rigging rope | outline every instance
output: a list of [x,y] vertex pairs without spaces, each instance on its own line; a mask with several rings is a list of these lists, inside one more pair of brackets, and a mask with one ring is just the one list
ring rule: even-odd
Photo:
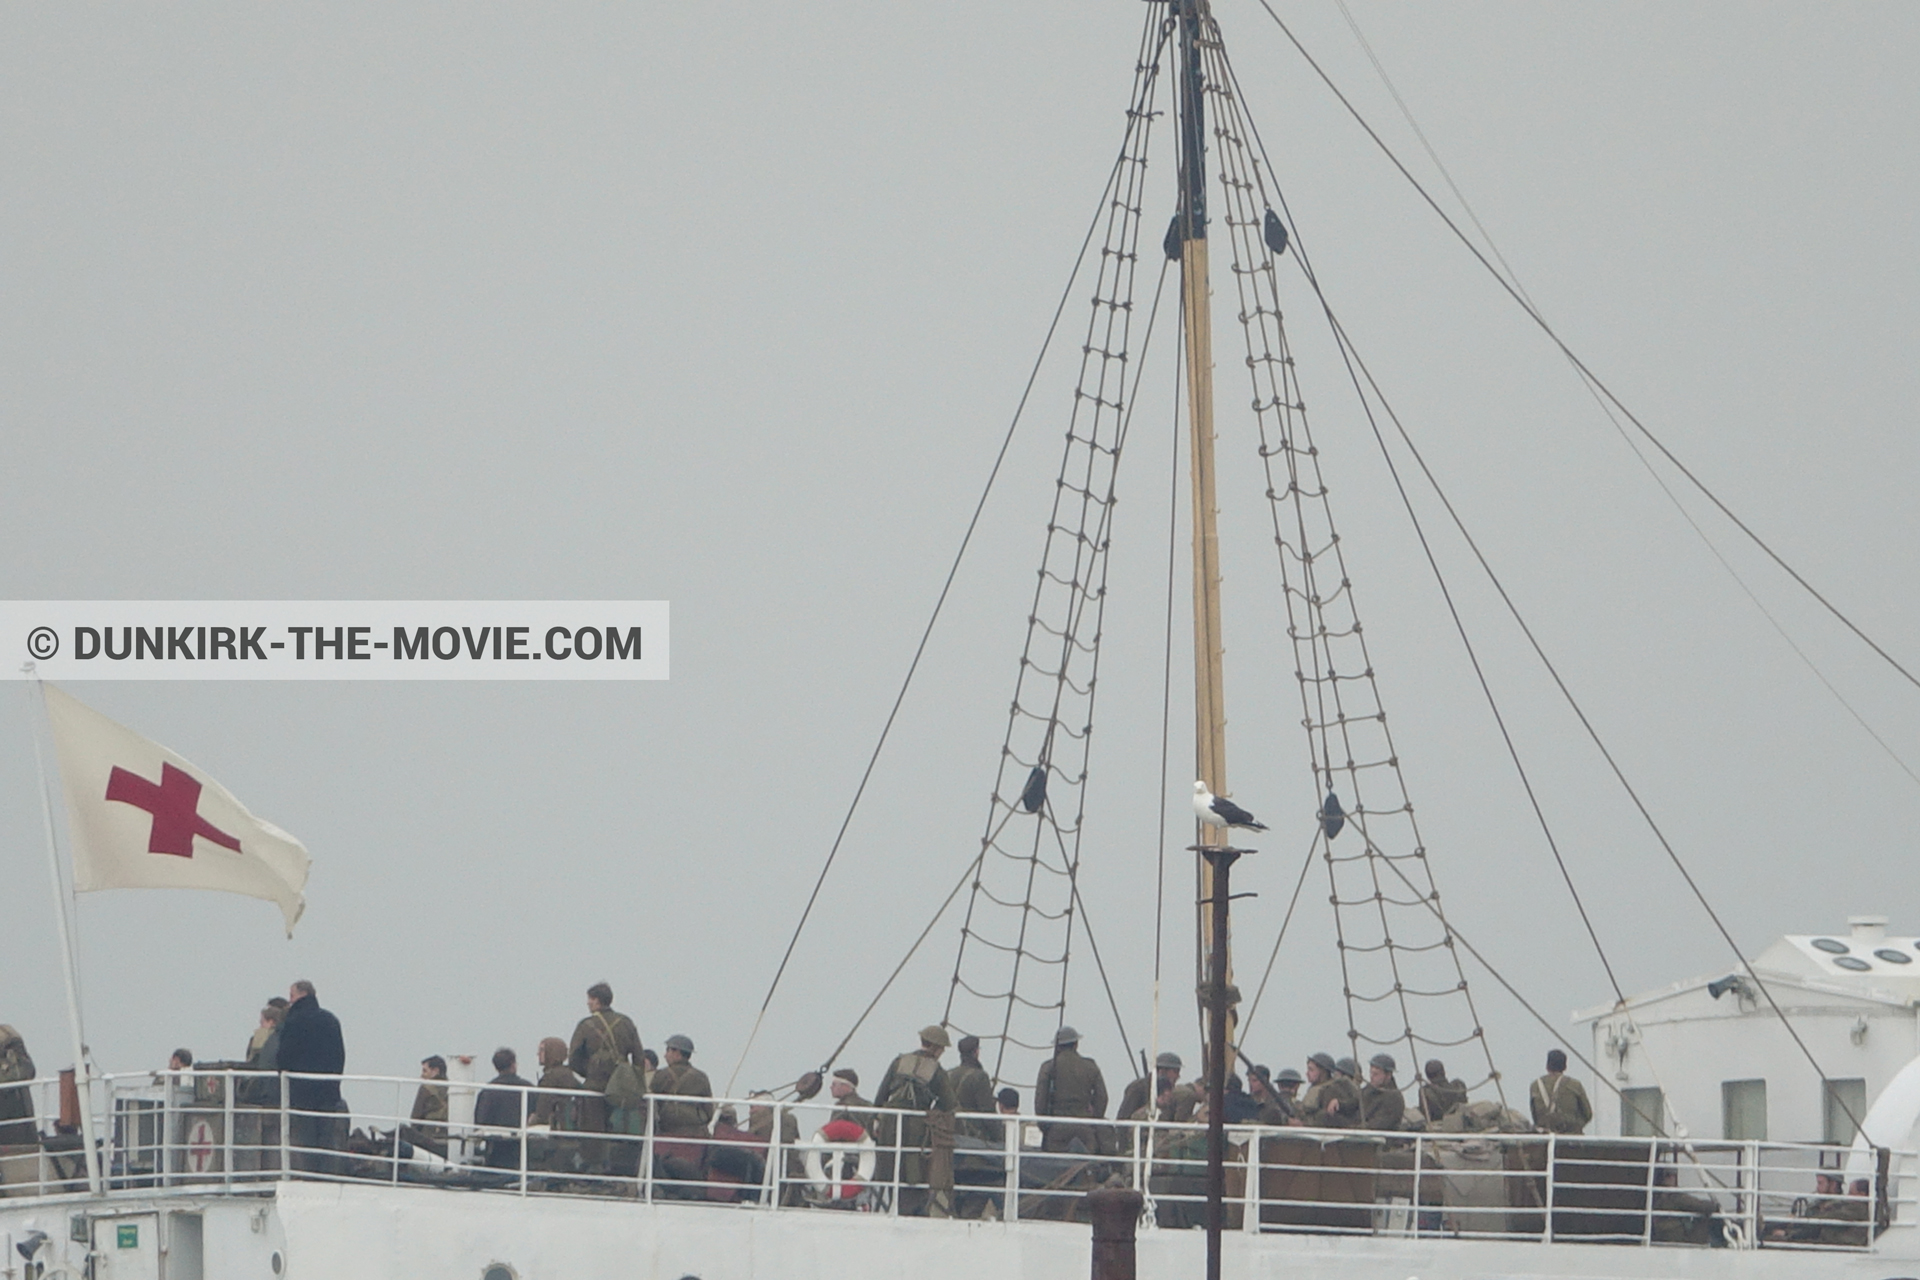
[[[1368,651],[1284,325],[1275,266],[1286,241],[1269,233],[1273,203],[1266,169],[1247,145],[1251,129],[1216,27],[1209,31],[1207,93],[1214,99],[1224,220],[1230,243],[1263,469],[1304,716],[1323,813],[1335,813],[1335,785],[1349,800],[1343,820],[1361,828],[1388,822],[1401,830],[1410,851],[1383,855],[1369,832],[1369,848],[1356,858],[1336,857],[1331,841],[1338,828],[1328,826],[1325,853],[1352,1045],[1404,1041],[1417,1057],[1419,1044],[1456,1042],[1416,1032],[1415,1022],[1446,1015],[1444,1005],[1423,1004],[1416,1019],[1415,1002],[1460,998],[1469,1032],[1457,1042],[1480,1038],[1490,1080],[1499,1083],[1465,973],[1442,936],[1430,943],[1401,936],[1407,904],[1385,892],[1378,859],[1417,859],[1427,882],[1422,898],[1437,896]],[[1387,1030],[1374,1006],[1395,1011],[1399,1021],[1391,1036],[1361,1029],[1363,1020]],[[1374,784],[1389,794],[1383,802],[1368,798],[1362,776],[1377,773]],[[1275,477],[1274,459],[1284,463],[1284,476]]]
[[1107,200],[1120,177],[1126,156],[1124,144],[1110,171],[1100,203],[1087,230],[990,471],[892,705],[853,796],[755,1018],[754,1024],[729,1078],[726,1092],[731,1093],[779,986],[887,742],[1004,463],[1084,262],[1088,249],[1106,211]]
[[[1584,708],[1574,696],[1559,673],[1558,669],[1547,656],[1543,648],[1500,579],[1495,573],[1462,519],[1435,475],[1427,464],[1424,456],[1413,442],[1410,434],[1386,397],[1365,361],[1361,356],[1337,318],[1308,268],[1308,264],[1302,256],[1302,270],[1307,276],[1322,304],[1337,340],[1343,352],[1351,354],[1353,364],[1364,378],[1366,385],[1394,427],[1397,434],[1418,466],[1423,477],[1439,499],[1447,514],[1506,608],[1530,646],[1568,705],[1575,715],[1589,739],[1600,753],[1619,784],[1654,836],[1660,846],[1689,889],[1696,901],[1739,962],[1743,970],[1753,981],[1758,989],[1765,997],[1768,1004],[1803,1056],[1822,1080],[1827,1079],[1826,1073],[1811,1050],[1778,1003],[1771,990],[1754,970],[1753,966],[1735,940],[1679,855],[1627,777],[1586,713]],[[1529,314],[1533,316],[1538,324],[1542,327],[1560,348],[1568,359],[1572,360],[1585,376],[1591,379],[1602,391],[1606,391],[1604,384],[1599,381],[1557,337],[1538,314],[1528,307]],[[1446,216],[1411,176],[1392,153],[1364,121],[1354,112],[1355,117],[1369,133],[1408,178],[1440,215],[1444,220]],[[1277,15],[1273,15],[1276,22],[1280,22],[1282,28],[1295,45],[1328,85],[1348,108],[1349,112],[1353,112],[1351,105],[1320,69],[1318,65],[1286,28]],[[1608,398],[1658,447],[1665,453],[1665,449],[1660,444],[1618,399],[1607,392]],[[1469,248],[1486,265],[1486,260],[1449,219],[1448,224]],[[1836,1097],[1836,1101],[1858,1129],[1860,1118],[1854,1115],[1844,1100]],[[1523,306],[1527,306],[1511,286],[1503,278],[1501,282],[1507,289]],[[1692,474],[1683,467],[1679,467],[1690,479],[1693,479]],[[1268,7],[1268,12],[1272,14],[1271,8],[1267,6],[1266,0],[1261,0],[1263,7]],[[1680,466],[1677,459],[1673,459],[1671,454],[1666,454],[1676,465]],[[1584,920],[1586,914],[1582,906],[1582,915]],[[1595,944],[1597,949],[1599,943],[1595,935]],[[1736,523],[1739,523],[1728,511],[1729,518],[1734,518]],[[1373,421],[1371,411],[1368,420]],[[1384,439],[1381,442],[1384,453]],[[1713,500],[1719,505],[1717,498]],[[1435,573],[1439,574],[1435,565]],[[1702,485],[1702,492],[1706,492]],[[1615,983],[1617,992],[1619,987]],[[1708,493],[1709,498],[1714,496]],[[1495,272],[1496,278],[1500,278]],[[1782,561],[1782,567],[1786,567]]]
[[1572,364],[1715,508],[1812,598],[1909,683],[1920,689],[1920,679],[1837,607],[1727,505],[1595,374],[1523,295],[1478,249],[1345,96],[1266,0],[1258,1],[1335,97],[1406,180],[1484,268]]
[[[990,836],[983,841],[981,868],[960,937],[943,1022],[968,1021],[955,1010],[961,994],[1000,1006],[994,1079],[1002,1078],[1008,1049],[1040,1038],[1037,1019],[1022,1017],[1029,1034],[1016,1034],[1014,1020],[1024,1010],[1051,1012],[1048,1038],[1064,1021],[1103,620],[1118,465],[1133,413],[1166,277],[1163,266],[1139,352],[1132,349],[1140,220],[1164,29],[1150,10],[1142,31],[1119,173],[1104,209],[1106,232],[1068,430],[989,816],[1018,808],[1035,817],[1031,838],[1012,850]],[[1021,995],[1028,963],[1058,969],[1058,994],[1048,1003]],[[1009,941],[995,942],[975,925],[976,916],[994,906],[1016,912]],[[1020,767],[1015,738],[1037,739],[1031,768]],[[1062,896],[1057,913],[1035,903],[1040,890]],[[1047,830],[1052,829],[1059,864],[1048,862]],[[1043,953],[1057,938],[1058,960]]]
[[[1358,399],[1449,614],[1535,818],[1616,998],[1624,1001],[1625,994],[1570,871],[1498,701],[1416,510],[1386,443],[1355,366],[1360,356],[1352,350],[1312,267],[1310,255],[1296,225],[1294,235],[1296,257],[1330,327]],[[1273,167],[1256,124],[1250,129],[1270,172]],[[1275,192],[1290,225],[1294,221],[1282,192]]]
[[[1657,487],[1713,557],[1783,641],[1829,693],[1890,760],[1918,785],[1920,776],[1835,685],[1791,635],[1692,514],[1620,420],[1620,416],[1575,362],[1568,360],[1581,385]],[[1417,140],[1524,303],[1538,310],[1531,295],[1424,132],[1344,0],[1337,0],[1341,13]]]
[[1259,1007],[1292,918],[1324,830],[1322,824],[1316,823],[1314,838],[1305,856],[1285,914],[1254,997],[1247,1011],[1241,1019],[1238,1028],[1240,1040],[1243,1044],[1250,1034],[1251,1025]]

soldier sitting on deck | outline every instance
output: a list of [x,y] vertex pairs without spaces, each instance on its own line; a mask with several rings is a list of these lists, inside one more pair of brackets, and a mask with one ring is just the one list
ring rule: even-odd
[[443,1057],[434,1054],[421,1063],[422,1084],[417,1089],[408,1125],[402,1128],[403,1139],[444,1159],[447,1155],[447,1122],[449,1113],[447,1065]]
[[1549,1051],[1546,1061],[1547,1073],[1535,1081],[1531,1090],[1531,1104],[1534,1123],[1541,1130],[1552,1133],[1573,1135],[1582,1134],[1593,1117],[1593,1111],[1583,1086],[1565,1075],[1567,1060],[1564,1051],[1557,1048]]
[[1301,1098],[1294,1124],[1322,1128],[1351,1128],[1359,1124],[1363,1108],[1359,1089],[1349,1078],[1337,1072],[1333,1058],[1325,1052],[1318,1052],[1309,1057],[1306,1075],[1307,1091]]
[[1431,1059],[1425,1065],[1424,1072],[1426,1079],[1420,1086],[1419,1101],[1421,1115],[1429,1125],[1435,1125],[1452,1113],[1467,1105],[1469,1094],[1463,1081],[1448,1078],[1444,1065],[1439,1059]]
[[1395,1060],[1387,1053],[1379,1053],[1370,1060],[1368,1084],[1362,1089],[1362,1127],[1369,1130],[1384,1131],[1398,1130],[1401,1126],[1405,1111],[1404,1097],[1394,1078]]

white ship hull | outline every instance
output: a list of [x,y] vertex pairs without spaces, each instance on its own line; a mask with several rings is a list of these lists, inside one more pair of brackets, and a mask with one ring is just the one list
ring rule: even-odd
[[[39,1253],[48,1277],[92,1275],[97,1280],[262,1280],[341,1276],[362,1280],[544,1280],[549,1277],[732,1280],[893,1280],[909,1271],[919,1280],[1058,1280],[1090,1274],[1091,1234],[1086,1224],[940,1221],[818,1211],[766,1212],[752,1208],[458,1193],[431,1188],[291,1181],[249,1196],[167,1195],[102,1202],[63,1197],[0,1210],[11,1277],[21,1274],[15,1244],[37,1229],[49,1236]],[[1920,1271],[1902,1251],[1912,1233],[1896,1227],[1873,1253],[1644,1247],[1455,1239],[1232,1233],[1225,1239],[1225,1267],[1234,1277],[1298,1280],[1484,1280],[1488,1276],[1597,1280],[1806,1280],[1811,1277],[1883,1280]],[[1145,1229],[1139,1234],[1138,1271],[1141,1277],[1193,1276],[1204,1268],[1205,1240],[1202,1231]],[[88,1243],[69,1238],[74,1216],[86,1218]]]

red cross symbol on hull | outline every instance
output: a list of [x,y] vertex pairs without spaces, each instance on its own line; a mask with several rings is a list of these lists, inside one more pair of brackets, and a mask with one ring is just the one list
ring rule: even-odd
[[213,826],[196,812],[202,785],[196,778],[166,762],[158,785],[117,766],[112,769],[104,799],[126,803],[149,812],[152,816],[148,852],[191,858],[193,854],[193,838],[197,835],[235,852],[242,852],[239,840]]

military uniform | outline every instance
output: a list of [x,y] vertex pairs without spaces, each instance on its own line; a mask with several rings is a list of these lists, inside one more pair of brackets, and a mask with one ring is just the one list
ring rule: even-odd
[[[604,1095],[614,1071],[621,1062],[631,1062],[645,1085],[646,1077],[641,1057],[642,1046],[636,1027],[626,1015],[607,1009],[584,1018],[577,1025],[570,1040],[568,1064],[582,1079],[584,1089]],[[612,1117],[605,1099],[578,1099],[577,1120],[579,1129],[588,1132],[608,1132],[612,1120],[621,1119],[620,1131],[637,1133],[644,1115]]]
[[530,1123],[547,1126],[554,1131],[574,1130],[578,1127],[576,1104],[584,1100],[560,1093],[544,1092],[550,1090],[579,1090],[583,1088],[583,1080],[566,1064],[557,1064],[547,1068],[541,1076],[538,1085],[543,1092],[536,1094],[530,1117]]
[[1552,1133],[1573,1135],[1582,1134],[1594,1115],[1583,1085],[1561,1072],[1551,1072],[1535,1080],[1530,1093],[1532,1114],[1536,1127]]
[[1419,1092],[1419,1104],[1421,1113],[1429,1124],[1436,1124],[1450,1114],[1467,1105],[1469,1096],[1467,1088],[1463,1082],[1457,1079],[1436,1082],[1429,1079],[1421,1084]]
[[[1079,1054],[1075,1044],[1056,1047],[1053,1057],[1041,1064],[1035,1090],[1034,1111],[1038,1116],[1083,1119],[1103,1119],[1109,1101],[1104,1079],[1096,1062]],[[1077,1140],[1086,1154],[1099,1154],[1102,1150],[1102,1130],[1099,1126],[1050,1123],[1042,1121],[1043,1150],[1054,1152],[1069,1151]]]
[[529,1139],[529,1163],[556,1173],[573,1173],[581,1157],[578,1141],[558,1138],[558,1134],[579,1129],[579,1105],[588,1100],[557,1091],[577,1091],[583,1089],[583,1082],[575,1072],[563,1062],[545,1068],[537,1084],[541,1091],[533,1096],[529,1120],[531,1125],[545,1125],[550,1131],[546,1140]]
[[39,1142],[32,1093],[25,1085],[36,1077],[35,1066],[19,1033],[12,1026],[0,1025],[0,1145],[29,1145]]
[[[917,1050],[899,1055],[888,1067],[876,1096],[878,1109],[869,1128],[880,1148],[892,1148],[897,1141],[901,1150],[899,1177],[904,1186],[920,1189],[914,1195],[902,1195],[901,1208],[907,1212],[925,1212],[928,1165],[927,1110],[954,1111],[954,1100],[949,1077],[933,1054]],[[890,1152],[882,1155],[876,1178],[882,1181],[892,1176]]]
[[1276,1094],[1269,1093],[1266,1099],[1262,1101],[1255,1122],[1262,1125],[1275,1126],[1287,1125],[1294,1117],[1295,1112],[1291,1103]]
[[874,1116],[871,1109],[872,1103],[858,1094],[855,1090],[839,1100],[828,1121],[848,1121],[857,1125],[872,1135],[874,1125]]
[[447,1155],[448,1085],[442,1082],[428,1081],[418,1087],[410,1115],[411,1123],[402,1131],[407,1140],[430,1151],[444,1159]]
[[1299,1114],[1304,1125],[1319,1128],[1351,1128],[1360,1125],[1363,1112],[1361,1092],[1351,1079],[1342,1074],[1335,1073],[1308,1088],[1299,1103]]
[[[656,1133],[669,1137],[706,1136],[713,1111],[712,1103],[668,1101],[656,1102]],[[654,1073],[649,1086],[651,1093],[663,1096],[712,1098],[712,1089],[707,1075],[687,1061],[669,1063]]]
[[1361,1089],[1361,1105],[1362,1127],[1369,1130],[1390,1131],[1400,1129],[1404,1117],[1406,1100],[1398,1086],[1376,1087],[1370,1083]]
[[1133,1119],[1152,1102],[1156,1077],[1142,1077],[1134,1080],[1125,1088],[1118,1108],[1115,1113],[1115,1119],[1126,1120]]
[[[801,1190],[808,1177],[804,1155],[796,1149],[800,1138],[799,1124],[791,1108],[781,1111],[780,1142],[783,1150],[784,1174],[780,1202],[784,1207],[800,1204]],[[755,1106],[750,1109],[748,1131],[757,1141],[771,1148],[773,1131],[773,1109],[768,1106]]]
[[[995,1113],[996,1107],[991,1078],[977,1060],[965,1060],[948,1075],[957,1111],[964,1114],[990,1115]],[[1004,1127],[1000,1121],[981,1118],[963,1120],[957,1123],[956,1132],[998,1145],[1004,1142]]]

